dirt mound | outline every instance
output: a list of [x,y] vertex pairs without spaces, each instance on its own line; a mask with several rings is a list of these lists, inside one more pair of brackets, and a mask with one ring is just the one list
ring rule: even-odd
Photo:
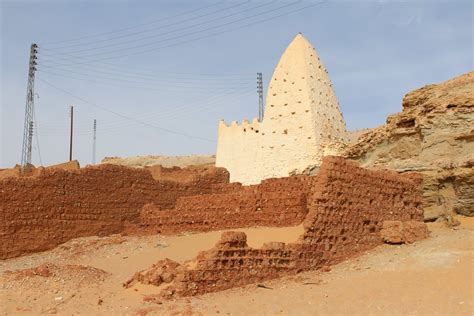
[[75,280],[86,284],[90,282],[102,282],[110,274],[103,270],[89,266],[69,264],[65,265],[58,265],[50,263],[45,263],[36,267],[13,271],[5,271],[3,275],[6,282],[11,281],[26,281],[33,278],[49,278]]
[[11,178],[19,178],[20,176],[31,177],[36,177],[42,174],[43,170],[47,169],[66,170],[80,170],[80,163],[76,160],[66,162],[46,167],[35,167],[34,165],[30,165],[22,175],[21,170],[21,165],[16,165],[15,167],[11,168],[4,169],[0,169],[0,180]]
[[359,137],[358,141],[347,149],[344,156],[358,160],[364,167],[385,168],[392,169],[402,172],[411,172],[416,171],[422,173],[424,178],[424,205],[425,219],[429,220],[448,215],[453,211],[470,216],[474,216],[474,158],[472,154],[474,150],[474,71],[442,83],[426,86],[409,93],[403,98],[403,111],[392,115],[387,118],[387,124],[371,130]]
[[129,280],[122,285],[126,288],[130,288],[137,282],[144,284],[150,285],[159,286],[164,283],[169,283],[173,281],[175,277],[178,273],[178,269],[181,265],[177,262],[167,258],[162,260],[161,260],[154,264],[149,268],[143,271],[137,273]]
[[184,167],[196,165],[200,165],[215,164],[215,155],[200,155],[178,156],[157,156],[150,155],[146,156],[126,157],[125,158],[117,157],[105,157],[100,163],[115,164],[133,167],[144,167],[149,166],[160,165],[164,167]]

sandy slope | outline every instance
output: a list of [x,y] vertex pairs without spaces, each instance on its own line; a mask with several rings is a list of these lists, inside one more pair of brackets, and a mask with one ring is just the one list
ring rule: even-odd
[[[474,227],[472,219],[464,219],[459,229],[451,230],[439,224],[431,224],[432,236],[428,239],[412,245],[394,246],[382,246],[359,258],[337,265],[329,273],[309,272],[293,277],[264,283],[272,289],[261,288],[255,285],[197,297],[158,304],[143,301],[144,295],[156,293],[157,288],[142,286],[124,290],[120,284],[138,270],[148,267],[159,259],[166,257],[181,261],[191,258],[199,251],[211,247],[219,238],[220,232],[164,237],[159,236],[137,237],[114,236],[105,238],[84,238],[71,241],[51,251],[3,261],[0,266],[2,270],[16,270],[35,267],[46,262],[53,262],[58,268],[51,277],[27,276],[18,272],[2,275],[2,300],[5,304],[3,312],[7,314],[28,314],[49,313],[89,315],[103,314],[114,315],[206,315],[210,314],[239,315],[368,315],[469,315],[473,308]],[[264,242],[272,240],[291,242],[301,233],[301,227],[267,228],[244,229],[249,235],[249,245],[258,247]],[[72,270],[67,264],[76,264],[90,267]]]
[[149,155],[147,156],[121,157],[105,157],[101,163],[115,164],[133,167],[141,167],[157,165],[161,165],[164,167],[174,167],[172,166],[183,167],[192,165],[215,164],[215,155],[200,155],[178,156],[157,156]]

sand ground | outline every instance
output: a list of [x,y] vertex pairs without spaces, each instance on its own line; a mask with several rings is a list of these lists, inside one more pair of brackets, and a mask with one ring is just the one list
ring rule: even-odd
[[[158,260],[166,257],[179,261],[190,259],[200,251],[212,247],[219,239],[221,232],[173,236],[152,236],[140,237],[112,236],[104,238],[91,237],[73,240],[49,251],[1,261],[0,266],[2,272],[0,311],[6,315],[26,315],[49,314],[72,315],[289,315],[473,315],[474,307],[473,273],[474,267],[474,221],[469,218],[462,218],[460,227],[454,230],[437,223],[430,224],[431,238],[414,244],[397,246],[383,245],[359,257],[334,266],[330,272],[306,272],[293,277],[266,282],[264,288],[254,285],[196,297],[179,299],[175,301],[156,303],[142,301],[146,295],[157,293],[156,287],[142,285],[126,290],[121,285],[136,272],[150,266]],[[302,226],[283,228],[263,228],[241,229],[247,233],[250,246],[258,247],[267,241],[293,242],[302,231]],[[22,269],[33,268],[44,263],[56,264],[54,275],[47,277],[30,275],[18,272]],[[83,266],[78,269],[70,264]],[[15,273],[2,273],[8,270]]]

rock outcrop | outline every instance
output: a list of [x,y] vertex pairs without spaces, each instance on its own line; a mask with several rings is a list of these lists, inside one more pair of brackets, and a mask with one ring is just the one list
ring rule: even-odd
[[348,148],[344,154],[347,157],[357,160],[365,167],[394,169],[400,172],[420,172],[424,179],[424,202],[425,220],[433,220],[443,216],[448,216],[452,211],[469,216],[474,216],[474,71],[439,84],[429,85],[408,93],[403,100],[403,111],[392,115],[387,118],[387,124],[369,131],[360,136],[357,142]]

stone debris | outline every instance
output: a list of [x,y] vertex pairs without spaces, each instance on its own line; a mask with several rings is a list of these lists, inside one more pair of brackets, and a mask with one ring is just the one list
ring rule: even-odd
[[410,244],[414,242],[428,237],[429,233],[428,229],[425,223],[417,221],[384,221],[383,226],[380,232],[382,238],[385,243],[394,244],[399,244],[406,243]]
[[163,283],[171,283],[174,279],[177,274],[179,269],[181,266],[180,264],[172,260],[168,259],[163,259],[165,260],[161,260],[148,269],[137,273],[130,279],[123,284],[124,288],[129,288],[133,286],[137,282],[144,284],[149,284],[157,286],[161,285]]

